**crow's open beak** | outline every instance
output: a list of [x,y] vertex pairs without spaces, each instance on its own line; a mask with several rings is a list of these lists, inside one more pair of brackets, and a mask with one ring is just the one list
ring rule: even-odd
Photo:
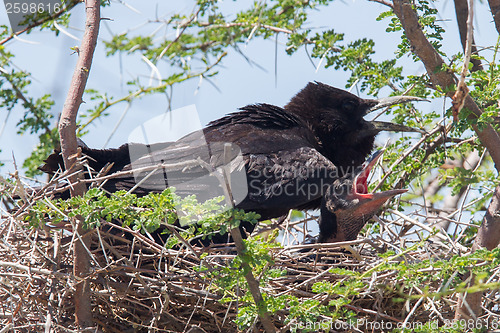
[[[411,102],[414,101],[429,101],[420,97],[410,96],[393,96],[374,100],[366,100],[370,105],[365,114],[365,115],[379,109],[398,104]],[[425,133],[425,131],[407,126],[388,122],[376,121],[368,121],[373,127],[367,132],[372,133],[378,133],[382,131],[405,132],[414,132]]]
[[319,242],[338,242],[351,240],[355,239],[368,220],[374,216],[388,200],[407,191],[403,189],[391,190],[374,193],[369,193],[367,185],[367,179],[371,170],[375,165],[382,154],[382,150],[374,153],[363,165],[361,171],[356,174],[352,183],[346,183],[351,186],[346,195],[344,191],[338,196],[326,197],[326,202],[322,203],[320,225],[320,233]]
[[427,100],[419,97],[411,96],[390,96],[392,97],[387,97],[379,99],[369,101],[372,102],[372,106],[367,110],[366,114],[368,114],[379,109],[399,104],[404,103],[406,103],[414,101],[429,101]]
[[353,189],[351,195],[351,197],[370,201],[374,204],[382,205],[386,201],[391,198],[397,195],[407,192],[407,189],[398,189],[385,191],[374,193],[369,193],[368,188],[367,181],[370,173],[373,168],[376,164],[380,157],[382,156],[383,150],[380,150],[376,152],[364,163],[362,171],[356,176],[353,185]]

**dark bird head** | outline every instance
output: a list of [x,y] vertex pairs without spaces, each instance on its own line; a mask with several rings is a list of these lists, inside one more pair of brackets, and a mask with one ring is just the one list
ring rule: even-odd
[[398,96],[379,99],[362,99],[344,90],[338,89],[319,82],[311,82],[295,96],[291,100],[284,108],[291,113],[303,119],[309,126],[318,140],[319,145],[318,150],[333,162],[336,166],[345,170],[362,164],[368,154],[372,151],[375,137],[380,131],[420,131],[406,126],[385,122],[365,121],[364,116],[375,110],[392,105],[414,101],[420,101],[424,99],[411,96]]
[[368,193],[367,179],[371,170],[381,155],[381,151],[377,151],[354,175],[347,175],[336,181],[327,191],[323,198],[321,208],[319,242],[337,242],[355,240],[358,234],[364,226],[380,209],[385,202],[396,195],[401,194],[408,190],[403,189],[391,190],[375,193]]

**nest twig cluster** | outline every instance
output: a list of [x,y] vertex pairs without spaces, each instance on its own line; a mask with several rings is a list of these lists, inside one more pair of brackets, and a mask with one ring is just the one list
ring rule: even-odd
[[[434,320],[442,325],[451,322],[456,301],[456,294],[447,294],[440,297],[425,296],[413,298],[401,295],[429,295],[441,291],[448,281],[431,280],[425,285],[405,284],[401,281],[397,270],[379,267],[402,262],[417,263],[426,260],[441,260],[461,251],[459,244],[436,237],[410,251],[402,252],[397,250],[419,241],[399,237],[395,230],[400,230],[404,217],[396,221],[383,221],[383,234],[379,237],[335,244],[297,245],[297,231],[304,232],[303,224],[291,223],[282,238],[295,241],[270,250],[272,259],[268,267],[280,269],[287,273],[271,279],[262,288],[267,297],[294,296],[299,303],[314,300],[325,306],[336,308],[329,301],[346,297],[350,300],[340,305],[341,310],[355,315],[356,321],[350,323],[342,319],[333,320],[319,314],[317,327],[300,317],[292,317],[288,305],[271,315],[275,325],[283,332],[296,331],[378,332],[388,332],[404,324],[416,322],[424,323]],[[89,250],[92,272],[87,278],[91,281],[93,317],[96,326],[104,332],[236,332],[240,330],[235,321],[239,309],[246,304],[241,298],[247,288],[243,284],[229,302],[214,284],[211,273],[226,267],[237,255],[231,244],[204,248],[180,246],[175,249],[167,249],[157,243],[149,235],[103,221],[102,226],[83,236],[93,238]],[[21,332],[41,331],[70,332],[75,331],[74,316],[75,301],[72,297],[75,285],[80,280],[73,275],[73,245],[77,238],[71,231],[71,225],[37,229],[31,228],[22,219],[22,210],[12,214],[4,210],[0,223],[0,322],[2,327]],[[312,286],[318,282],[342,283],[351,277],[334,267],[353,272],[364,285],[348,295],[342,295],[313,291]],[[498,306],[497,292],[491,292],[488,301],[490,310]],[[257,319],[248,331],[261,331]],[[379,256],[388,250],[395,250],[395,255],[387,257]],[[487,315],[496,315],[492,310]]]

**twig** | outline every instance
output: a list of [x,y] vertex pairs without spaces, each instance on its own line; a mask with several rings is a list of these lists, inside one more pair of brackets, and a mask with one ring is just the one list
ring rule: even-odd
[[422,143],[424,143],[427,139],[429,137],[441,130],[442,126],[438,124],[432,131],[422,136],[422,138],[406,151],[391,165],[389,169],[384,175],[384,176],[379,182],[376,186],[373,191],[375,191],[380,188],[387,178],[392,174],[395,167],[400,164],[407,157],[414,151],[420,147]]
[[464,53],[464,60],[459,81],[458,82],[456,91],[452,98],[453,101],[452,104],[453,105],[452,110],[454,122],[458,122],[458,116],[465,103],[465,98],[468,93],[468,89],[465,81],[468,71],[468,67],[470,59],[472,47],[473,33],[473,0],[469,0],[468,4],[467,33],[466,43]]
[[[432,234],[434,231],[433,229],[424,224],[423,224],[416,220],[411,218],[408,216],[396,210],[390,209],[389,212],[398,216],[404,219],[404,220],[425,230]],[[459,249],[464,252],[468,252],[468,248],[465,247],[460,244],[451,241],[447,236],[442,234],[442,230],[439,230],[436,236],[442,240],[446,241],[450,241],[451,245]]]

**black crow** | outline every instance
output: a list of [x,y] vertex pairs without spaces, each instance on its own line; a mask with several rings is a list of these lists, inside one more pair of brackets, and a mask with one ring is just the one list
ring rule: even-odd
[[[231,205],[260,214],[262,220],[283,216],[291,209],[319,209],[326,190],[337,180],[351,173],[362,164],[373,148],[375,136],[382,130],[403,131],[414,131],[406,126],[389,123],[365,121],[362,117],[376,109],[404,102],[421,100],[420,98],[399,96],[377,100],[362,99],[348,92],[317,82],[307,84],[284,108],[267,104],[256,104],[243,107],[238,111],[208,124],[204,129],[187,135],[177,141],[152,145],[126,144],[116,149],[101,150],[82,147],[83,154],[87,156],[89,166],[97,172],[107,164],[113,163],[108,174],[115,174],[101,186],[108,191],[126,190],[141,195],[151,192],[161,192],[168,186],[174,186],[180,195],[196,194],[201,201],[221,194],[229,196]],[[57,152],[49,157],[41,169],[50,173],[63,164]],[[249,232],[254,226],[245,226]]]

